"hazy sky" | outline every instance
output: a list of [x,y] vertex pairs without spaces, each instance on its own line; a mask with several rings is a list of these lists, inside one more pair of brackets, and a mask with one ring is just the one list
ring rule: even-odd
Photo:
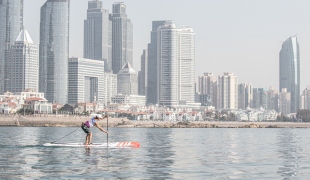
[[[273,86],[278,89],[279,67],[279,53],[282,43],[288,38],[297,34],[300,47],[301,65],[301,90],[305,89],[307,85],[310,85],[310,72],[308,68],[310,64],[310,0],[128,0],[123,2],[127,5],[127,13],[134,26],[134,68],[137,72],[140,68],[140,58],[143,49],[147,48],[147,45],[150,41],[151,24],[153,20],[171,20],[177,25],[184,25],[192,27],[196,34],[196,76],[202,75],[205,72],[212,72],[217,76],[223,74],[223,72],[232,72],[239,77],[239,83],[252,83],[254,87],[262,87],[266,88]],[[83,57],[83,22],[86,17],[86,13],[88,0],[71,0],[70,33],[70,56]],[[39,46],[40,8],[45,2],[45,0],[24,0],[24,24],[36,44]],[[110,0],[103,0],[104,8],[111,10],[112,4],[120,1]]]

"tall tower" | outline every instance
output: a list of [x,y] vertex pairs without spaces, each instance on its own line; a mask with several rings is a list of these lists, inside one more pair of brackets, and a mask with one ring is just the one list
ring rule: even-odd
[[158,27],[165,25],[165,24],[168,25],[172,24],[172,21],[168,20],[163,20],[161,21],[154,21],[152,22],[151,41],[148,45],[148,52],[147,77],[147,89],[146,87],[147,101],[146,99],[147,104],[151,103],[152,104],[157,104],[158,102],[157,80],[158,74],[157,76],[158,71],[157,62],[157,31]]
[[179,68],[179,76],[178,74],[179,82],[179,104],[186,104],[195,103],[195,34],[192,28],[186,27],[182,27],[178,29],[179,31]]
[[146,92],[147,78],[147,65],[148,61],[147,63],[148,57],[148,51],[149,50],[145,49],[144,48],[143,53],[141,56],[141,71],[138,72],[138,83],[139,87],[138,90],[138,94],[141,95],[146,96]]
[[84,22],[84,58],[90,59],[101,60],[105,61],[105,71],[109,71],[112,70],[112,22],[109,18],[109,11],[102,8],[102,2],[99,0],[93,0],[88,2],[87,18]]
[[68,83],[68,68],[69,46],[69,26],[70,4],[70,0],[47,0],[45,4],[41,8],[40,35],[40,43],[39,66],[39,91],[45,93],[48,101],[62,103],[67,103]]
[[10,72],[9,73],[10,53],[11,47],[19,34],[23,27],[23,0],[0,0],[0,93],[4,93],[2,92],[9,90],[10,86],[10,81],[11,81],[9,76]]
[[157,62],[158,74],[157,79],[158,85],[158,99],[159,105],[168,106],[188,105],[195,102],[195,43],[195,34],[192,28],[178,28],[173,24],[170,25],[164,25],[159,27],[157,33],[158,42],[157,45]]
[[280,56],[279,61],[279,85],[280,85],[279,89],[281,90],[286,87],[287,92],[290,92],[291,109],[291,113],[297,112],[299,108],[300,103],[300,60],[299,45],[296,36],[288,38],[282,45],[282,48],[279,55]]
[[127,18],[126,9],[126,5],[123,3],[116,3],[114,4],[113,5],[113,10],[111,15],[112,27],[112,69],[114,74],[117,74],[128,61],[132,66],[133,64],[133,24],[132,24],[130,19]]
[[233,75],[233,73],[231,73],[225,72],[224,75],[218,77],[218,87],[219,91],[218,98],[219,96],[218,103],[218,108],[223,109],[238,109],[238,77]]
[[178,106],[179,94],[179,59],[178,55],[179,51],[179,37],[178,30],[174,24],[170,25],[164,25],[158,28],[157,35],[158,40],[157,47],[157,57],[158,79],[157,83],[158,83],[157,87],[158,95],[158,101],[159,105],[166,106]]
[[37,46],[34,45],[32,40],[30,36],[26,30],[22,30],[17,38],[15,42],[11,47],[11,60],[8,65],[9,69],[10,85],[9,91],[14,93],[21,92],[26,89],[32,89],[38,92],[38,81],[39,69],[38,67],[39,63],[38,61]]

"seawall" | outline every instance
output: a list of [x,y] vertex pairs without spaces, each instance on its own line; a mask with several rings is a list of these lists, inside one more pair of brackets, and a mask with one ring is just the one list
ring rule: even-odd
[[[113,118],[109,117],[109,127],[128,128],[310,128],[310,123],[298,122],[229,122],[207,121],[183,122],[151,121],[131,121],[126,118]],[[76,127],[80,126],[82,122],[84,122],[91,117],[79,116],[68,116],[62,115],[52,116],[46,116],[42,115],[40,116],[0,116],[0,126],[9,126],[32,127]],[[99,121],[100,126],[105,127],[107,126],[107,119],[103,119],[105,120]]]

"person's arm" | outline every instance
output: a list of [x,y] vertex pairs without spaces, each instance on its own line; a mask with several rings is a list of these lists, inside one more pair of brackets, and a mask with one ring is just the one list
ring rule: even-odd
[[109,132],[100,127],[98,123],[96,122],[95,121],[94,125],[103,132],[105,132],[107,135],[108,133]]

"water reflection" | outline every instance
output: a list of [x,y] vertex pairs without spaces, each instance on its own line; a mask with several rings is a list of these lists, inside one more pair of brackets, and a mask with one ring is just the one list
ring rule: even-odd
[[174,163],[174,159],[173,157],[175,153],[172,149],[173,144],[171,141],[171,136],[172,130],[170,129],[161,129],[159,133],[158,130],[152,130],[147,132],[146,135],[148,141],[146,149],[146,159],[144,163],[146,166],[146,174],[152,179],[156,179],[161,176],[161,179],[165,179],[172,178],[171,170],[170,168]]
[[297,135],[294,131],[294,130],[289,129],[285,129],[278,134],[278,144],[277,142],[278,150],[278,156],[281,161],[282,161],[281,165],[278,169],[277,173],[281,175],[285,179],[290,179],[298,175],[299,168],[299,163],[302,158],[303,158],[302,154],[302,150],[300,144],[300,140],[302,137]]

